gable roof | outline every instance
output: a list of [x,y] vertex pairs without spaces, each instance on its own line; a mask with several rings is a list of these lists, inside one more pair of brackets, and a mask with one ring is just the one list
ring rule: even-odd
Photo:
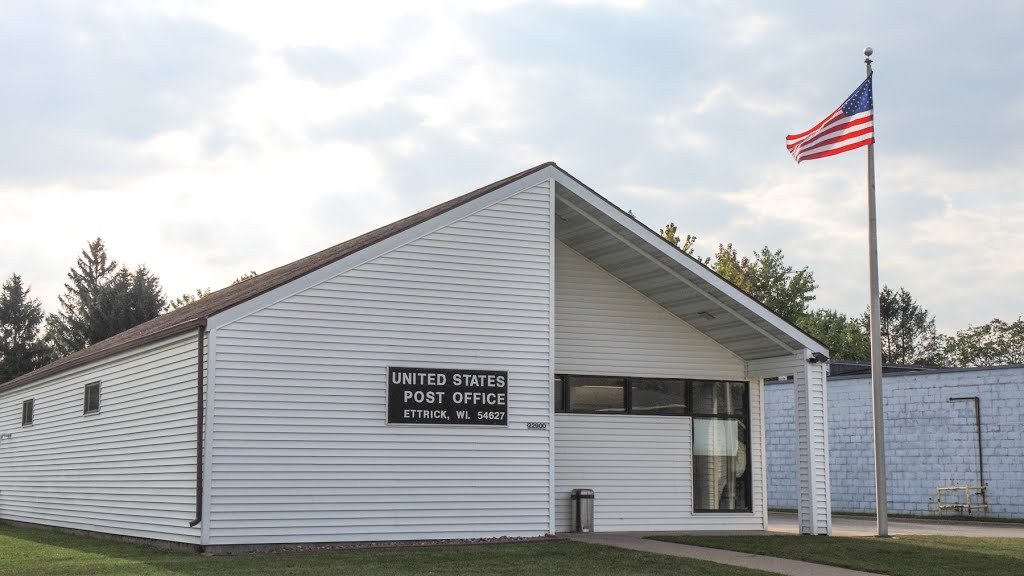
[[[552,162],[545,162],[339,244],[212,293],[202,298],[0,385],[1,393],[121,352],[205,326],[209,318],[264,294],[517,181],[548,169],[557,182],[558,206],[563,207],[572,203],[592,209],[594,213],[587,216],[578,206],[573,209],[593,229],[588,240],[586,230],[576,228],[557,234],[560,241],[573,244],[592,241],[594,230],[615,228],[611,235],[636,252],[637,244],[647,245],[651,252],[644,255],[649,265],[647,270],[632,270],[641,277],[648,278],[660,267],[668,272],[669,280],[686,284],[708,297],[708,301],[728,311],[731,316],[708,323],[700,318],[705,312],[689,311],[642,288],[643,279],[628,280],[629,270],[616,268],[617,263],[608,259],[613,254],[607,248],[598,246],[593,252],[580,243],[577,250],[701,331],[724,344],[735,335],[736,326],[774,342],[771,346],[784,350],[789,346],[806,346],[826,352],[827,347],[778,315],[615,205]],[[741,350],[742,343],[732,343],[734,352],[750,360]],[[568,222],[575,217],[559,214],[559,219]],[[750,335],[744,334],[742,340],[751,341]],[[637,241],[633,245],[625,236]]]
[[166,313],[160,316],[0,385],[1,393],[88,363],[153,342],[205,326],[207,318],[243,303],[428,220],[500,188],[510,183],[555,165],[555,162],[546,162],[531,168],[336,245],[212,293],[194,302]]

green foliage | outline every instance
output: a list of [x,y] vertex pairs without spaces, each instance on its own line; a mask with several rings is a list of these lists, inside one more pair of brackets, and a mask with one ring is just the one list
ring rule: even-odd
[[33,370],[44,364],[48,356],[45,344],[38,336],[45,315],[38,299],[29,297],[30,288],[24,285],[20,276],[13,273],[0,290],[0,383],[8,381]]
[[211,293],[211,291],[208,287],[207,289],[196,289],[195,294],[186,293],[168,302],[164,310],[165,312],[182,307],[197,301]]
[[[808,313],[808,304],[815,299],[814,291],[817,287],[812,273],[807,266],[797,271],[785,264],[782,250],[771,251],[767,246],[754,253],[754,259],[739,255],[737,249],[730,243],[725,245],[720,243],[713,259],[709,257],[696,259],[713,270],[787,320],[794,323]],[[692,257],[697,236],[687,234],[684,240],[679,234],[677,226],[672,221],[659,231],[664,238]]]
[[731,243],[726,245],[719,245],[712,268],[719,274],[755,298],[788,321],[796,323],[808,313],[809,303],[815,299],[814,291],[817,287],[814,281],[813,274],[808,267],[797,270],[785,264],[784,256],[781,250],[772,251],[767,246],[754,253],[754,258],[741,257]]
[[677,226],[674,223],[670,222],[666,227],[658,231],[662,237],[676,246],[679,247],[680,241],[681,240],[677,234],[678,232]]
[[256,277],[258,274],[254,271],[250,271],[240,276],[232,281],[231,285],[238,284],[252,278]]
[[69,282],[65,284],[65,294],[59,297],[60,311],[47,317],[47,339],[57,357],[66,355],[103,340],[158,316],[166,303],[158,278],[143,265],[132,271],[108,258],[103,240],[90,241],[68,273]]
[[[880,293],[880,324],[882,357],[885,363],[912,365],[943,365],[942,340],[935,327],[935,321],[927,310],[920,306],[908,291],[901,287],[897,292],[884,285]],[[869,326],[870,312],[864,312],[863,321],[865,326]]]
[[1024,363],[1024,321],[1020,318],[1009,324],[997,318],[986,324],[958,331],[956,335],[945,339],[944,348],[947,363],[960,367],[988,366]]
[[710,257],[701,258],[694,255],[694,248],[697,238],[695,235],[686,234],[685,239],[678,236],[678,231],[677,226],[671,222],[664,228],[659,231],[660,235],[676,246],[683,252],[693,257],[699,262],[707,266],[710,261]]
[[[196,289],[195,294],[186,293],[173,300],[168,302],[164,309],[165,312],[182,307],[197,301],[212,293],[208,287],[204,289]],[[238,277],[232,281],[231,285],[238,284],[258,275],[255,271],[251,271]]]
[[832,309],[817,309],[801,317],[797,322],[798,326],[813,337],[825,344],[829,349],[832,359],[854,361],[870,361],[870,339],[862,322],[848,317],[844,314]]

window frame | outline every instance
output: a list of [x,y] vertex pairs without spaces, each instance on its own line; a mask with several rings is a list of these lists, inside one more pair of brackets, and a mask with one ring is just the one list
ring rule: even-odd
[[[730,420],[737,421],[744,426],[746,438],[746,467],[744,473],[745,480],[744,493],[747,507],[742,509],[738,508],[731,510],[697,508],[695,503],[697,499],[691,495],[691,502],[694,502],[692,510],[694,514],[748,514],[754,511],[752,496],[752,485],[753,479],[752,468],[752,434],[750,429],[749,414],[744,417],[713,415],[695,415],[690,416],[692,422],[698,419],[709,420]],[[691,479],[696,476],[694,450],[695,435],[693,433],[693,424],[691,423]]]
[[[717,509],[699,509],[694,505],[692,509],[694,514],[744,514],[753,512],[752,489],[753,476],[752,471],[752,446],[753,436],[751,430],[750,382],[746,381],[720,380],[694,380],[693,383],[699,382],[743,384],[743,412],[742,416],[727,414],[699,413],[694,411],[694,396],[696,387],[691,384],[690,389],[690,416],[692,420],[700,419],[734,420],[739,421],[744,427],[747,445],[746,454],[745,487],[746,509],[725,510]],[[693,467],[696,463],[693,453],[693,443],[695,439],[691,423],[691,478],[695,477],[695,471]],[[692,503],[696,501],[696,497],[691,499]]]
[[[693,383],[698,380],[686,378],[644,377],[628,377],[627,380],[629,410],[627,414],[639,416],[658,416],[681,417],[692,417],[692,395]],[[647,412],[637,413],[633,411],[634,403],[633,395],[635,381],[645,381],[660,381],[681,382],[684,387],[684,393],[683,393],[685,405],[683,410],[684,414],[663,414]]]
[[[556,382],[561,386],[561,406],[556,403],[554,407],[556,414],[589,414],[615,417],[624,415],[635,416],[652,416],[682,418],[689,418],[691,422],[691,492],[696,461],[693,455],[694,429],[694,421],[699,418],[704,419],[736,420],[743,426],[746,438],[746,463],[744,492],[746,504],[745,508],[732,510],[710,509],[699,509],[692,505],[692,513],[697,514],[750,514],[754,513],[753,491],[752,448],[753,436],[751,428],[752,410],[751,403],[751,385],[750,381],[722,379],[699,379],[680,377],[674,378],[555,373],[552,384]],[[621,378],[624,382],[624,412],[605,412],[574,410],[569,410],[571,390],[569,382],[574,377],[607,378]],[[638,413],[633,412],[633,379],[683,381],[686,387],[685,396],[687,404],[683,415]],[[713,414],[695,411],[695,385],[704,383],[720,383],[739,384],[743,386],[743,413],[739,416],[728,414]]]
[[[83,407],[83,415],[88,415],[97,414],[101,412],[102,390],[101,382],[97,381],[85,385],[83,399],[84,404]],[[96,392],[96,408],[92,410],[89,409],[89,392],[90,388],[95,388]]]
[[[560,379],[562,388],[562,406],[560,410],[556,405],[556,412],[618,416],[628,414],[631,406],[630,399],[630,377],[603,375],[589,375],[577,374],[573,375],[563,374],[556,374],[555,378]],[[571,402],[571,393],[572,389],[571,380],[574,378],[597,378],[620,379],[623,381],[622,389],[623,399],[623,410],[620,412],[606,412],[594,410],[570,410]]]
[[22,418],[21,427],[31,427],[34,423],[34,398],[23,400],[22,409]]

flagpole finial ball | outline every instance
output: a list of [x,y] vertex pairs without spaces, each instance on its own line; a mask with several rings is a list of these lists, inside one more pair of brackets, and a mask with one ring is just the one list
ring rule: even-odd
[[873,49],[870,47],[866,47],[863,52],[866,57],[870,57],[873,53]]

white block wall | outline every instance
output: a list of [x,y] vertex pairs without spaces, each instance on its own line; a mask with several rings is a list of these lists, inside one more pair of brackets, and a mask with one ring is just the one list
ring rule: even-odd
[[[188,525],[195,515],[196,481],[196,436],[197,334],[193,332],[107,358],[0,395],[0,435],[12,435],[0,440],[0,519],[123,535],[198,544],[199,530]],[[99,413],[83,415],[85,384],[101,382],[101,405]],[[22,401],[34,399],[34,421],[31,426],[21,427]]]
[[[601,530],[642,530],[645,523],[653,529],[761,529],[764,503],[759,386],[751,385],[751,448],[753,491],[753,513],[692,514],[690,419],[648,416],[559,414],[556,418],[556,525],[560,530],[568,527],[570,491],[575,488],[595,488],[595,522]],[[735,355],[567,246],[556,242],[555,372],[561,374],[659,377],[746,380],[746,364]],[[654,483],[658,488],[650,495],[665,502],[662,511],[650,507],[652,500],[645,495]],[[602,441],[609,438],[608,430],[622,430],[617,441],[602,451]],[[637,499],[635,512],[630,512],[626,496],[632,492]],[[636,425],[633,435],[624,430]]]
[[[981,402],[983,450],[991,516],[1024,519],[1024,390],[1024,367],[999,368],[885,375],[884,381],[887,481],[890,513],[927,514],[937,486],[977,484],[979,472],[973,401],[948,402],[949,397],[980,396]],[[832,501],[834,511],[873,512],[875,503],[870,378],[841,377],[828,380],[829,430]],[[766,384],[766,408],[770,507],[795,508],[797,490],[792,479],[795,457],[792,418],[792,384]]]
[[[210,509],[208,513],[209,544],[416,539],[542,535],[550,531],[551,430],[527,429],[527,422],[550,423],[551,365],[551,193],[547,183],[517,194],[217,330]],[[509,374],[508,426],[387,425],[386,420],[386,369],[390,366],[507,370]]]

